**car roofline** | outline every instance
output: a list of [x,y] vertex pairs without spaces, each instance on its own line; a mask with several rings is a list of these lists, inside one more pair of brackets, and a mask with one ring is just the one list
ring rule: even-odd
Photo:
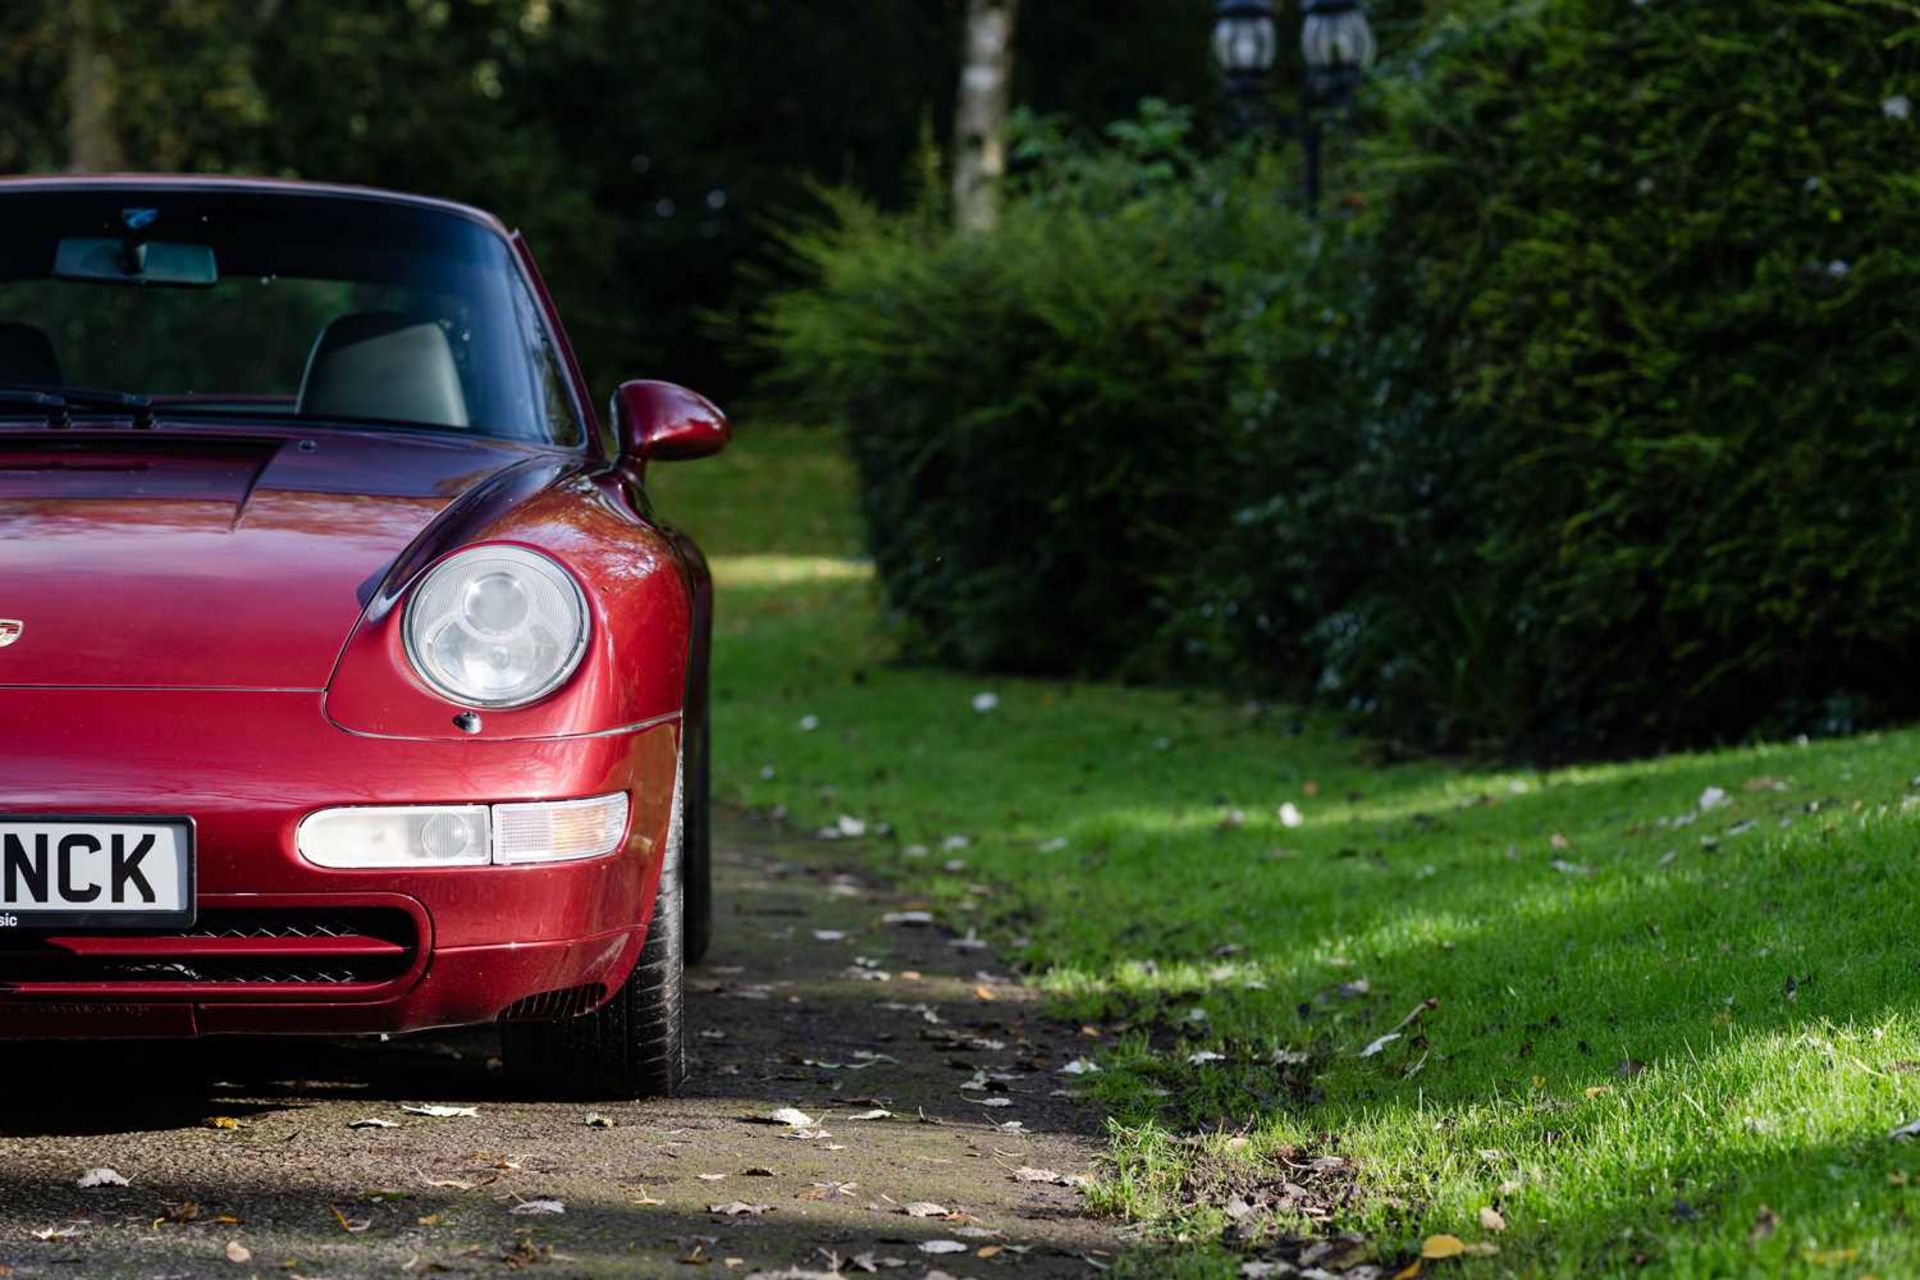
[[13,193],[86,193],[118,190],[148,192],[227,192],[358,201],[409,206],[452,214],[481,225],[508,239],[513,232],[493,213],[455,201],[373,187],[289,179],[211,175],[114,173],[110,174],[18,176],[0,177],[0,200]]

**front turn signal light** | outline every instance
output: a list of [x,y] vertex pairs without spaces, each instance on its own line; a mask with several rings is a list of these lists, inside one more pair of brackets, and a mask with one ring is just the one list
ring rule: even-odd
[[322,810],[305,817],[297,829],[296,844],[302,858],[315,865],[335,869],[470,867],[492,865],[534,865],[590,859],[616,853],[624,842],[630,809],[626,792],[588,799],[494,805],[353,807]]

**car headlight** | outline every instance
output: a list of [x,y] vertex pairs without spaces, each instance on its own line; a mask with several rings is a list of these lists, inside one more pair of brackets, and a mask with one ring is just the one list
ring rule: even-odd
[[526,705],[554,690],[574,672],[586,649],[590,626],[585,599],[577,583],[558,563],[534,551],[511,546],[483,546],[456,554],[435,567],[413,591],[402,624],[408,658],[421,677],[448,699],[465,705],[494,708]]

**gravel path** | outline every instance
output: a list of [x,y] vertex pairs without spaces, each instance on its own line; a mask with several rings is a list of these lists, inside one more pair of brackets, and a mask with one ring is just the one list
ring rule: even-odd
[[[498,1082],[495,1037],[484,1030],[398,1041],[243,1042],[177,1047],[8,1045],[0,1089],[0,1277],[332,1277],[500,1273],[528,1268],[549,1276],[886,1274],[898,1276],[1086,1276],[1122,1247],[1114,1224],[1085,1217],[1073,1178],[1091,1171],[1097,1116],[1055,1091],[1073,1082],[1057,1070],[1080,1052],[1071,1032],[1039,1018],[1031,991],[998,976],[990,954],[957,948],[937,929],[882,924],[884,914],[910,907],[881,885],[824,866],[830,845],[778,843],[767,830],[733,819],[720,828],[720,935],[709,963],[693,975],[694,1070],[686,1097],[666,1102],[597,1106],[531,1103],[509,1096]],[[477,1115],[436,1118],[402,1110],[417,1104],[476,1108]],[[129,1183],[81,1190],[82,1174],[104,1166]],[[763,1122],[786,1106],[803,1112],[810,1126]]]

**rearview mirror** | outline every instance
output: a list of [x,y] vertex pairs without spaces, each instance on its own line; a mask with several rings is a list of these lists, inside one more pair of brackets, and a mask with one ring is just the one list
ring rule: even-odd
[[612,411],[622,459],[642,469],[647,462],[692,460],[720,452],[731,440],[731,428],[724,414],[707,399],[685,388],[661,381],[630,381],[622,384],[613,397]]
[[219,277],[213,249],[205,245],[131,239],[65,238],[58,242],[53,275],[61,279],[205,288],[217,284]]

